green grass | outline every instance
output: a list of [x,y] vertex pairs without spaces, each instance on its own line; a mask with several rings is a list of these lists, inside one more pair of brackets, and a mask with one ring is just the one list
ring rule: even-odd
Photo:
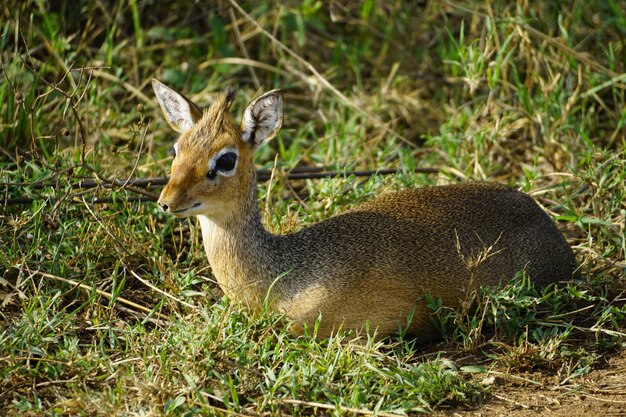
[[[0,408],[4,415],[208,415],[224,413],[292,415],[388,413],[411,414],[488,402],[492,387],[481,383],[486,374],[522,374],[531,370],[557,379],[559,384],[575,391],[584,376],[624,349],[626,246],[626,77],[626,9],[618,1],[520,2],[364,2],[347,7],[319,2],[238,2],[255,23],[224,1],[217,6],[188,1],[165,5],[132,0],[127,2],[9,2],[0,7],[0,199]],[[202,104],[228,84],[238,85],[235,114],[260,91],[280,87],[286,91],[285,128],[274,141],[258,150],[258,168],[277,168],[273,181],[260,184],[259,202],[267,227],[277,232],[291,231],[328,217],[380,193],[410,187],[485,179],[515,186],[532,195],[559,224],[581,263],[581,281],[538,290],[520,277],[501,289],[484,288],[454,312],[432,299],[428,300],[445,341],[425,349],[402,339],[382,343],[342,334],[328,340],[288,336],[285,319],[269,312],[258,318],[223,299],[207,265],[196,220],[178,221],[159,211],[156,204],[128,201],[143,191],[109,184],[116,178],[166,176],[171,158],[167,152],[176,137],[163,120],[149,87],[150,77],[157,77]],[[282,172],[300,166],[324,166],[330,169],[402,168],[400,175],[287,182]],[[101,187],[85,190],[71,187],[79,180],[99,178]],[[440,174],[415,174],[413,167],[439,167]],[[34,203],[4,205],[5,199],[33,197]],[[115,199],[107,204],[92,204],[94,197]]]

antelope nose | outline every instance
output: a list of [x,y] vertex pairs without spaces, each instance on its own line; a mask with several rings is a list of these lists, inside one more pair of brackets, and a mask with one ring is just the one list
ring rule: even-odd
[[167,204],[162,202],[158,202],[158,203],[162,209],[163,211],[167,212],[169,208]]

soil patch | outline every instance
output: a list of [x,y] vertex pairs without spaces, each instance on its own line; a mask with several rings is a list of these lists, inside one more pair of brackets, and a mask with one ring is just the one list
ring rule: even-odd
[[607,365],[573,381],[565,385],[561,385],[551,377],[541,376],[540,374],[519,376],[513,375],[505,375],[496,379],[485,401],[480,405],[471,409],[461,409],[440,410],[432,415],[440,417],[447,416],[479,417],[496,416],[518,417],[553,416],[561,417],[626,416],[626,350],[607,360]]

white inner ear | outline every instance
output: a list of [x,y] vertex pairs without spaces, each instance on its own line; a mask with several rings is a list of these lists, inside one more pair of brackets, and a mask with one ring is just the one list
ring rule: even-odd
[[280,94],[276,92],[270,92],[265,95],[260,97],[249,105],[244,112],[243,121],[243,129],[242,136],[243,140],[254,146],[256,146],[275,135],[282,125],[282,100]]
[[216,171],[218,175],[224,176],[225,177],[229,177],[234,175],[236,171],[239,159],[239,154],[237,149],[228,147],[222,149],[217,153],[215,155],[211,160],[210,158],[208,165],[209,171],[215,171],[216,169],[217,160],[223,155],[227,153],[236,153],[237,157],[235,164],[232,170],[228,171],[221,171],[223,170]]
[[181,95],[163,84],[159,82],[154,84],[154,88],[156,96],[165,116],[173,127],[178,131],[182,133],[192,128],[196,121],[189,102]]

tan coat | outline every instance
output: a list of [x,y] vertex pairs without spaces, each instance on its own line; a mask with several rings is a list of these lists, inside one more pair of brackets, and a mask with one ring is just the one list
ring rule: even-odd
[[207,256],[219,285],[231,299],[244,303],[253,310],[259,310],[267,299],[271,308],[282,312],[295,322],[291,329],[297,335],[307,326],[312,327],[321,315],[319,336],[324,337],[339,329],[362,329],[366,325],[380,337],[391,335],[407,327],[407,317],[412,317],[407,332],[424,341],[437,338],[424,299],[425,294],[443,298],[446,305],[454,307],[471,291],[482,285],[493,285],[508,281],[523,269],[539,285],[572,278],[576,266],[572,251],[552,221],[529,196],[501,185],[484,183],[420,188],[382,195],[345,213],[288,235],[271,235],[262,225],[259,214],[253,153],[258,145],[274,136],[282,124],[282,95],[277,91],[266,93],[252,102],[245,111],[241,129],[234,125],[227,114],[231,98],[229,93],[224,93],[203,113],[184,97],[155,80],[152,84],[169,123],[181,132],[170,180],[158,201],[164,209],[180,217],[199,216]]

